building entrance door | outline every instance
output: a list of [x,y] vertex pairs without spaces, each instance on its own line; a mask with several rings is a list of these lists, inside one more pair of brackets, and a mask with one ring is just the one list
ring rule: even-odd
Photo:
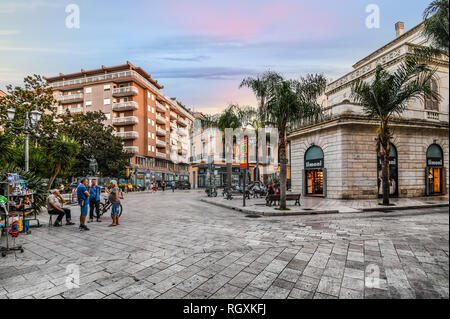
[[304,184],[303,192],[305,195],[314,196],[326,197],[326,170],[324,167],[324,154],[321,148],[317,146],[312,146],[306,151],[305,156],[305,164],[304,177],[303,186]]
[[442,168],[429,168],[429,173],[428,178],[430,195],[434,195],[441,194],[442,192],[442,178],[441,180],[442,172]]

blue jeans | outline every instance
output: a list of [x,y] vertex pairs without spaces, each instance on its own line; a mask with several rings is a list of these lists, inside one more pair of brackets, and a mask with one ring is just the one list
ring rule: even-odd
[[112,215],[114,216],[118,216],[120,212],[120,203],[113,203],[112,206]]

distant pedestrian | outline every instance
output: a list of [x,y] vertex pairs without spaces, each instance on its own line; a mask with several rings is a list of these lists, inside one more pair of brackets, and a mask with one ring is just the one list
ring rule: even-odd
[[175,190],[175,181],[172,181],[171,184],[171,188],[173,193]]
[[164,193],[166,186],[166,182],[163,180],[161,184],[161,186]]
[[113,221],[111,225],[108,226],[111,227],[119,225],[120,202],[120,197],[123,199],[123,194],[121,197],[121,193],[115,180],[112,180],[111,182],[109,196],[108,198],[112,205],[112,215]]
[[86,219],[88,214],[89,204],[89,199],[90,195],[88,191],[88,184],[89,182],[87,178],[83,178],[77,188],[77,193],[78,203],[80,207],[81,212],[80,217],[80,227],[79,225],[80,230],[88,231],[89,229],[86,225]]

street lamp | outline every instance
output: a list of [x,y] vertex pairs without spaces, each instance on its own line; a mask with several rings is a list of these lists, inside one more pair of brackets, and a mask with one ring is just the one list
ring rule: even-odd
[[[41,118],[42,113],[36,110],[30,112],[26,111],[24,122],[24,125],[19,127],[12,127],[16,129],[23,130],[25,134],[25,171],[28,172],[29,170],[29,136],[37,126],[37,125]],[[7,115],[10,122],[14,120],[16,112],[15,108],[9,108],[7,111]],[[26,102],[24,104],[29,107],[32,103]]]

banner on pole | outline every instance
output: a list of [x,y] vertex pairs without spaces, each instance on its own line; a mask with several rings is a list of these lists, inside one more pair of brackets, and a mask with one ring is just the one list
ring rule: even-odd
[[240,159],[240,167],[243,168],[248,168],[248,137],[245,137],[241,139]]

